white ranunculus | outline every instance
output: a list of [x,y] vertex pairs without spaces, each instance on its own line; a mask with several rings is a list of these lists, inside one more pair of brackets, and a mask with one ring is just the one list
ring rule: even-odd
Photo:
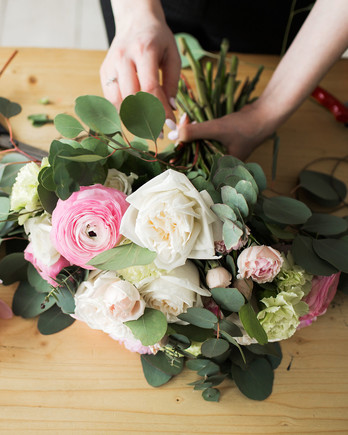
[[143,315],[145,308],[145,303],[138,291],[132,284],[117,277],[115,272],[96,270],[90,273],[88,280],[81,283],[76,292],[75,297],[75,302],[76,306],[74,314],[76,318],[85,322],[92,328],[101,330],[111,335],[117,339],[127,339],[134,338],[132,333],[128,327],[123,322],[137,319]]
[[139,291],[145,301],[147,306],[159,310],[165,314],[168,322],[175,322],[182,323],[177,317],[178,315],[186,312],[188,308],[195,306],[202,306],[201,300],[200,296],[211,296],[210,292],[204,289],[199,286],[199,273],[193,262],[187,261],[185,265],[179,267],[157,278],[139,289]]
[[104,186],[114,188],[126,194],[126,195],[130,195],[132,191],[132,185],[134,181],[139,176],[133,173],[128,176],[125,174],[113,168],[108,170],[107,178],[104,183]]
[[52,266],[54,264],[60,259],[61,255],[55,248],[53,244],[51,243],[50,234],[52,227],[50,217],[46,212],[41,215],[36,217],[29,218],[24,224],[24,228],[27,235],[31,244],[33,253],[38,261],[48,266]]
[[215,251],[214,246],[214,240],[221,240],[221,223],[217,216],[209,209],[212,204],[211,196],[205,191],[199,192],[184,174],[172,170],[168,170],[154,178],[142,186],[134,193],[127,198],[130,205],[122,219],[120,231],[123,235],[137,244],[157,253],[157,257],[155,261],[156,266],[163,269],[169,270],[184,264],[187,258],[208,259],[214,258]]

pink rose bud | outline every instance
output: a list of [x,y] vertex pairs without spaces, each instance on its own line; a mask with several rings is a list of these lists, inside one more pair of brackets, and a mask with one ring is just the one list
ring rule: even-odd
[[340,275],[340,273],[337,273],[330,276],[315,276],[312,281],[311,290],[305,298],[302,300],[307,303],[309,307],[309,313],[304,316],[300,317],[300,324],[299,328],[309,326],[312,322],[316,320],[318,316],[325,314],[326,310],[333,299],[336,293]]
[[263,245],[259,246],[254,245],[242,251],[237,260],[237,264],[239,272],[237,276],[238,279],[249,278],[258,283],[262,283],[271,282],[279,272],[283,261],[280,252],[268,246]]
[[249,301],[250,301],[252,293],[253,287],[253,282],[250,278],[248,279],[235,279],[232,284],[234,288],[235,288]]
[[219,287],[225,288],[229,286],[231,283],[232,277],[231,273],[224,268],[222,267],[215,267],[217,268],[211,269],[207,272],[206,279],[207,286],[210,288],[214,288]]

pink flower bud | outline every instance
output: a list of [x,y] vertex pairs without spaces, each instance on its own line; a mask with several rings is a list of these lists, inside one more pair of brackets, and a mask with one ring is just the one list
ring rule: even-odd
[[221,267],[216,267],[218,268],[210,269],[208,272],[206,276],[206,282],[208,287],[211,288],[221,287],[224,288],[228,287],[231,284],[232,276],[225,268]]

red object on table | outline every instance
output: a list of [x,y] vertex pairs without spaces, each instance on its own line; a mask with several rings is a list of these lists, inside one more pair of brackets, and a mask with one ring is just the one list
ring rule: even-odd
[[312,93],[311,96],[318,102],[330,111],[338,122],[348,123],[348,108],[335,97],[327,91],[320,87],[316,87]]

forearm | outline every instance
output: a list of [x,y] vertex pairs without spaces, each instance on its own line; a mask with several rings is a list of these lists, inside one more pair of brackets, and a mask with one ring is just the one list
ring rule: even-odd
[[269,129],[274,130],[294,112],[310,94],[331,66],[340,56],[347,47],[348,43],[348,0],[317,0],[311,12],[299,33],[278,66],[265,90],[257,103],[260,113],[266,114],[266,118],[270,124]]
[[125,21],[136,20],[139,18],[141,18],[143,22],[149,19],[154,19],[165,23],[165,17],[160,0],[111,0],[111,3],[115,20],[116,28],[122,27]]

